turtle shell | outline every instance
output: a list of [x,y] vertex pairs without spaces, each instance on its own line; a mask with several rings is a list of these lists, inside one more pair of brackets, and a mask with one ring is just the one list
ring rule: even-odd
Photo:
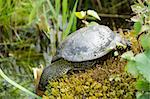
[[116,47],[115,41],[116,43],[116,35],[109,27],[102,25],[92,25],[94,26],[90,26],[82,28],[76,31],[67,37],[60,45],[57,51],[58,52],[58,56],[64,58],[66,60],[74,62],[79,62],[91,60],[99,58],[107,54],[111,50],[108,50]]

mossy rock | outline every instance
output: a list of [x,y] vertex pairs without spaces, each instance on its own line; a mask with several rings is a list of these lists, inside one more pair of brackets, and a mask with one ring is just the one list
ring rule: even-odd
[[[135,97],[136,90],[134,86],[135,86],[135,80],[137,80],[130,75],[126,73],[124,69],[126,64],[126,61],[121,61],[121,57],[120,56],[114,57],[116,56],[109,58],[102,62],[103,63],[96,64],[96,66],[90,69],[88,69],[84,71],[76,71],[79,73],[74,72],[70,72],[69,74],[62,77],[61,78],[54,81],[50,81],[46,91],[45,90],[45,95],[43,95],[43,98],[52,99],[58,98],[67,99],[81,98],[92,99],[102,98],[103,99],[134,99]],[[130,38],[132,45],[131,49],[136,53],[140,52],[139,51],[138,43],[134,37],[128,33],[126,36],[126,37],[130,37]]]

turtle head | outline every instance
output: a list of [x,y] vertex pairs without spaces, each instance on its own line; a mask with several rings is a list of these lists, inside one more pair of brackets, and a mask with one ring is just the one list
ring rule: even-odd
[[131,46],[131,42],[128,40],[124,38],[123,38],[118,34],[116,34],[116,38],[115,41],[117,48],[123,48],[124,49],[132,47]]

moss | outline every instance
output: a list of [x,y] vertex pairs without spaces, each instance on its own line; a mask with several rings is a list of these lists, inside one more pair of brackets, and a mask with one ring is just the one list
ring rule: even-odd
[[[130,75],[127,74],[124,70],[125,64],[126,66],[126,61],[120,61],[120,56],[116,56],[118,57],[112,57],[99,64],[96,64],[96,66],[90,69],[76,73],[73,72],[72,75],[66,75],[63,77],[57,80],[53,81],[51,81],[45,93],[45,95],[43,95],[43,99],[44,97],[51,99],[58,97],[56,98],[69,99],[77,98],[95,99],[99,98],[106,99],[134,99],[135,97],[135,93],[136,91],[134,86],[135,84],[135,78],[134,78]],[[127,35],[126,33],[126,38],[129,37],[131,37],[130,38],[132,45],[131,49],[136,53],[140,52],[139,51],[139,47],[135,38],[133,37],[128,33]]]

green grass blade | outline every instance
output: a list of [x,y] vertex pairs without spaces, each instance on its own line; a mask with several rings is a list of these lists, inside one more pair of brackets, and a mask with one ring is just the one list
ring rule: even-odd
[[59,29],[59,22],[60,24],[59,19],[60,9],[61,3],[60,5],[60,0],[55,0],[55,7],[56,13],[55,11],[57,20],[56,25],[56,30],[58,33]]
[[57,19],[60,12],[60,0],[55,0],[55,8],[57,16]]
[[0,0],[0,13],[2,11],[3,7],[3,0]]
[[67,16],[68,14],[67,13],[68,9],[67,11],[68,4],[68,0],[63,0],[62,3],[62,22],[63,30],[65,26],[67,21]]
[[39,99],[43,99],[42,98],[33,93],[20,85],[15,82],[6,76],[2,70],[0,68],[0,75],[7,81],[14,86],[25,92],[30,95]]
[[56,12],[53,6],[52,5],[52,4],[50,0],[47,0],[47,2],[50,8],[51,13],[52,11],[53,19],[54,17],[57,21],[57,17]]
[[77,20],[77,16],[76,18],[75,16],[73,20],[72,31],[76,31]]
[[71,27],[72,26],[75,15],[76,8],[77,6],[78,0],[77,0],[75,4],[70,18],[69,21],[68,25],[66,29],[63,33],[62,39],[64,40],[68,35],[70,31]]
[[41,6],[45,0],[41,0],[37,1],[33,1],[35,2],[29,1],[31,2],[33,3],[31,3],[33,8],[32,9],[29,16],[29,20],[28,24],[31,24],[35,17],[37,16],[38,10]]

